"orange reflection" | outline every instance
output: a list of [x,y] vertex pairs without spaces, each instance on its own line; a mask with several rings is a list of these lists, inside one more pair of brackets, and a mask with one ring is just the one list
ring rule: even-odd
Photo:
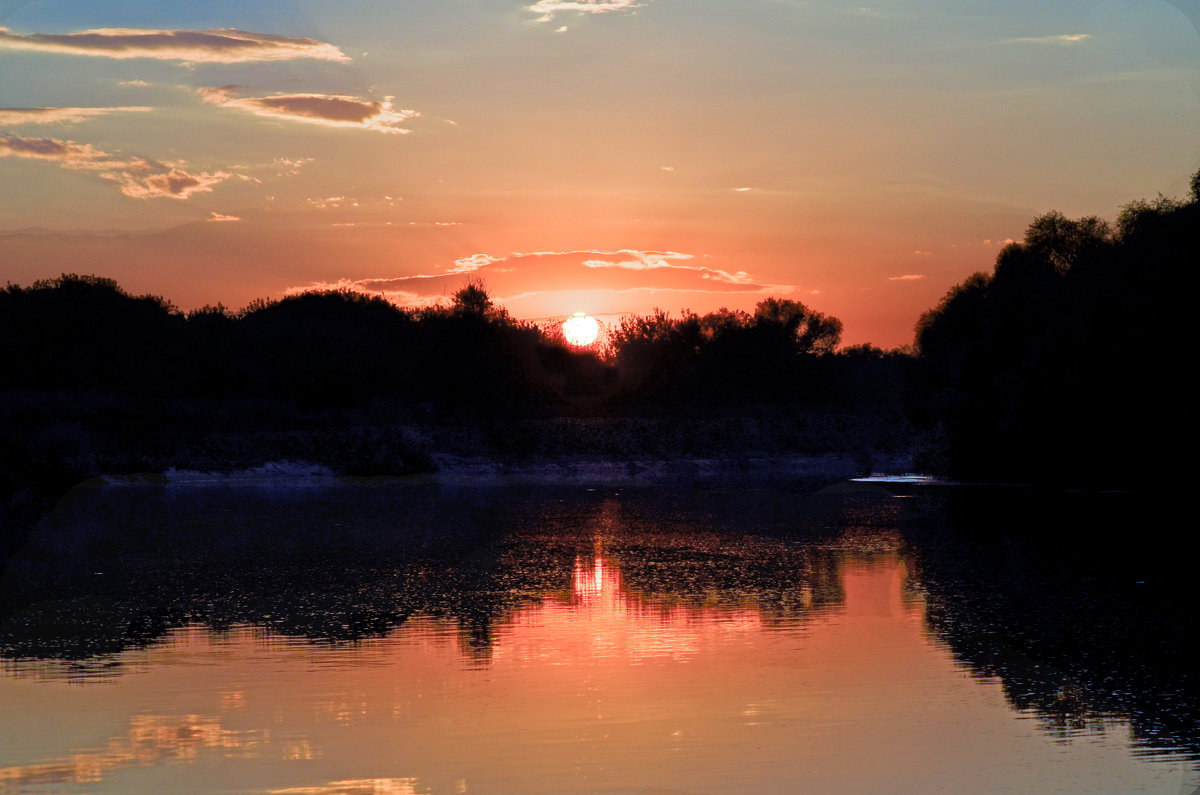
[[[784,622],[773,621],[770,590],[741,591],[734,580],[722,601],[679,604],[680,585],[696,579],[682,566],[668,576],[636,559],[598,549],[573,560],[569,588],[513,612],[495,628],[490,665],[467,665],[448,621],[416,617],[386,637],[346,646],[315,646],[242,626],[219,638],[198,626],[177,631],[169,642],[125,654],[147,671],[88,692],[87,710],[75,699],[33,698],[36,687],[64,693],[65,683],[0,679],[0,703],[44,710],[53,718],[45,726],[86,719],[107,703],[149,699],[177,717],[133,715],[128,731],[97,750],[62,750],[48,730],[41,763],[0,769],[0,789],[52,789],[83,782],[89,791],[122,791],[117,768],[144,768],[195,759],[220,762],[248,791],[289,795],[403,795],[480,792],[560,793],[609,791],[772,792],[1045,790],[1047,779],[1112,791],[1146,791],[1155,771],[1138,766],[1121,737],[1102,737],[1063,753],[1010,708],[998,681],[974,679],[924,629],[922,600],[909,589],[905,557],[885,542],[866,552],[834,549],[791,587],[807,583],[830,598]],[[158,771],[187,783],[176,791],[203,791],[198,773],[218,766],[199,765],[184,772]],[[223,704],[234,716],[200,717],[187,703]],[[262,727],[258,732],[232,731],[228,724]]]
[[266,732],[229,730],[222,727],[219,718],[194,715],[170,716],[134,715],[127,733],[110,741],[106,748],[76,752],[65,758],[38,763],[0,768],[0,788],[46,784],[83,783],[100,783],[114,768],[145,767],[164,761],[193,761],[203,750],[218,750],[229,756],[239,756],[252,752],[269,738]]
[[765,622],[761,613],[752,606],[735,608],[664,606],[655,604],[625,589],[619,568],[599,553],[589,561],[579,556],[575,561],[570,598],[548,597],[536,606],[517,611],[498,632],[492,654],[493,665],[513,661],[525,664],[571,665],[585,663],[623,662],[638,664],[655,659],[688,662],[707,647],[762,630]]
[[[369,779],[355,779],[335,781],[323,785],[270,790],[272,795],[420,795],[431,792],[428,787],[423,787],[417,778],[407,777],[403,778]],[[465,787],[459,791],[466,792]]]

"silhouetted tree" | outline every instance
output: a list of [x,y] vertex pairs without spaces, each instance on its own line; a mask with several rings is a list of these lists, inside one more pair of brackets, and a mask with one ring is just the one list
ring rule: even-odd
[[495,311],[493,302],[488,295],[482,282],[472,281],[454,293],[453,299],[453,309],[455,313],[462,315],[472,315],[480,317],[487,317]]
[[259,302],[248,307],[237,321],[236,346],[228,365],[241,389],[252,395],[292,401],[306,408],[341,408],[364,405],[374,398],[405,395],[411,391],[408,381],[413,375],[413,359],[409,349],[415,336],[413,316],[384,299],[347,291],[306,292],[275,302]]
[[754,319],[757,326],[770,328],[794,339],[795,354],[824,354],[833,352],[840,341],[842,322],[836,318],[826,316],[810,309],[798,301],[783,299],[769,298],[757,303]]
[[946,470],[961,477],[1098,483],[1146,481],[1151,475],[1155,453],[1182,421],[1179,362],[1183,361],[1181,284],[1200,257],[1200,201],[1182,202],[1159,197],[1155,202],[1133,202],[1123,207],[1115,228],[1095,217],[1072,220],[1055,211],[1040,216],[1029,226],[1024,241],[1001,250],[992,275],[976,274],[955,288],[918,322],[919,380],[916,415],[937,438]]
[[758,303],[754,314],[724,309],[703,316],[686,311],[677,319],[658,309],[651,316],[625,317],[610,338],[625,398],[645,406],[656,405],[658,409],[684,407],[702,411],[757,407],[811,404],[821,388],[814,383],[815,359],[832,353],[840,338],[841,323],[792,300],[771,298]]
[[182,364],[178,357],[184,326],[183,316],[163,298],[155,296],[132,297],[110,279],[65,273],[61,278],[39,281],[27,289],[9,284],[0,294],[0,386],[11,388],[49,388],[102,389],[155,394],[170,390]]

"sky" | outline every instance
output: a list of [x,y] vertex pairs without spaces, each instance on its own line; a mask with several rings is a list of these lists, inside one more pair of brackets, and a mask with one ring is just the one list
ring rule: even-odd
[[865,6],[827,0],[251,0],[197,2],[0,0],[0,280],[21,285],[71,272],[111,276],[132,294],[160,294],[184,310],[220,303],[231,309],[309,289],[350,288],[416,307],[442,301],[473,278],[516,318],[541,319],[584,311],[598,316],[752,308],[766,296],[787,297],[844,321],[844,344],[906,345],[919,316],[968,275],[990,269],[1000,248],[1046,210],[1111,218],[1131,199],[1186,195],[1189,176],[1200,167],[1200,0],[881,0]]

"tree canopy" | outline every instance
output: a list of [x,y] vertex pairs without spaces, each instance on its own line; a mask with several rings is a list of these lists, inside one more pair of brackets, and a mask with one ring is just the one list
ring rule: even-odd
[[1183,415],[1179,387],[1184,359],[1184,286],[1200,255],[1200,172],[1196,173],[1191,200],[1159,199],[1127,203],[1113,226],[1094,216],[1073,220],[1056,211],[1037,217],[1027,229],[1024,240],[1000,251],[992,274],[977,273],[951,290],[939,305],[922,316],[916,330],[919,381],[914,406],[918,417],[936,434],[942,466],[955,475],[973,478],[1101,483],[1142,483],[1156,471],[1157,450],[1176,434]]

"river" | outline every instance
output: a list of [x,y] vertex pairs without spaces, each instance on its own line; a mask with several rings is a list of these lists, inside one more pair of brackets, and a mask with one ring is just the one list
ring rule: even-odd
[[1138,557],[1079,549],[1081,536],[1108,543],[1132,509],[1128,495],[1031,495],[1022,491],[859,483],[818,491],[803,484],[702,489],[444,487],[393,480],[314,479],[268,484],[91,484],[68,495],[6,567],[0,591],[0,792],[208,792],[376,795],[403,793],[1192,792],[1200,785],[1200,713],[1188,615],[1151,588]]

